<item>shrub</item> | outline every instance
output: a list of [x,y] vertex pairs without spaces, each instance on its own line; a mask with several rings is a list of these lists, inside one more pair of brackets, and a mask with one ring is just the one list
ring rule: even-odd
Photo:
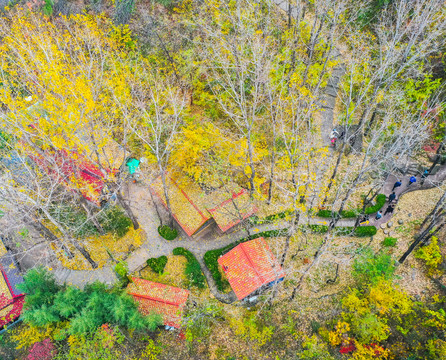
[[57,351],[55,347],[49,338],[46,339],[40,342],[35,343],[32,347],[26,359],[29,360],[51,360],[57,353]]
[[371,248],[367,246],[363,251],[360,257],[356,259],[353,265],[353,275],[359,283],[366,284],[370,283],[377,284],[382,279],[389,280],[393,278],[395,270],[394,262],[389,254],[382,252],[375,254]]
[[228,281],[223,279],[222,275],[219,270],[218,263],[218,258],[226,251],[226,252],[233,247],[232,244],[224,248],[220,249],[211,250],[205,253],[204,257],[204,261],[212,276],[214,280],[219,291],[224,291],[229,285]]
[[355,209],[353,210],[344,210],[340,212],[341,217],[346,218],[354,218],[358,216],[360,212],[359,210]]
[[309,228],[312,232],[317,233],[326,233],[328,230],[328,226],[322,225],[308,225]]
[[178,231],[174,228],[172,228],[167,225],[163,225],[157,228],[159,233],[164,239],[169,240],[174,240],[178,235]]
[[383,240],[382,245],[388,247],[393,247],[395,246],[397,242],[397,238],[391,237],[387,237]]
[[375,213],[381,209],[385,204],[387,200],[386,195],[382,194],[378,194],[376,198],[376,204],[365,209],[365,214],[369,214],[368,215]]
[[430,244],[425,246],[421,246],[415,253],[415,257],[424,261],[426,266],[428,270],[428,274],[431,276],[438,272],[438,267],[442,260],[439,244],[438,246],[438,240],[436,237],[432,237]]
[[377,232],[377,230],[375,226],[360,226],[355,229],[355,236],[360,237],[374,236]]
[[127,286],[129,282],[128,275],[128,264],[124,261],[120,261],[115,265],[115,269],[114,269],[120,281],[120,284],[119,284],[121,288]]
[[347,236],[352,235],[354,234],[353,229],[353,227],[336,227],[334,230],[334,234],[338,236]]
[[166,256],[162,255],[164,256],[162,256],[158,258],[149,258],[147,261],[148,266],[155,272],[159,274],[162,274],[166,265],[168,260]]
[[293,213],[293,210],[287,210],[276,214],[270,215],[265,217],[265,220],[270,221],[274,221],[279,219],[283,219],[287,217],[289,215]]
[[203,289],[205,286],[205,278],[203,274],[199,263],[193,254],[189,251],[181,247],[173,249],[173,255],[181,255],[185,256],[187,260],[187,264],[185,270],[185,274],[188,280],[190,285],[195,286],[200,289]]
[[336,216],[337,214],[337,213],[330,210],[320,209],[317,213],[316,215],[320,217],[327,218],[331,218]]
[[124,236],[128,231],[132,225],[131,221],[120,208],[115,206],[109,209],[106,213],[106,219],[103,220],[101,224],[103,228],[106,232],[111,232],[115,234],[120,238]]

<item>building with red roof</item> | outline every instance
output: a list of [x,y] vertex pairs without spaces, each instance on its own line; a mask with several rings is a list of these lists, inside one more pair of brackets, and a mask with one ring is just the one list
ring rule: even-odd
[[269,286],[276,282],[280,281],[284,278],[285,274],[283,269],[270,249],[264,238],[260,237],[240,244],[219,258],[218,262],[221,266],[230,284],[238,299],[241,300],[263,287]]
[[[190,181],[183,179],[176,181],[170,177],[166,177],[166,182],[171,210],[173,216],[182,229],[190,236],[196,234],[213,223],[217,225],[217,231],[221,232],[225,232],[232,228],[243,220],[253,215],[258,210],[251,201],[249,194],[246,190],[235,184],[231,184],[230,188],[226,187],[222,187],[206,194],[198,185]],[[167,204],[164,193],[163,185],[160,176],[150,187],[161,201],[163,205],[167,208]]]
[[138,304],[139,311],[144,315],[148,315],[152,313],[156,313],[162,315],[164,325],[180,328],[183,310],[190,292],[187,290],[138,278],[132,278],[132,282],[127,286],[127,293],[133,296],[133,297]]
[[0,330],[7,325],[17,319],[20,315],[23,307],[25,295],[20,292],[16,286],[24,281],[19,272],[17,265],[14,260],[11,253],[7,252],[3,244],[0,239]]

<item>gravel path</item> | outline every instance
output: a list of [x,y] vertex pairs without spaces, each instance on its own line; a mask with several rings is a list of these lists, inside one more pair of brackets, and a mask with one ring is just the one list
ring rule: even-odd
[[[150,198],[148,186],[129,184],[126,195],[130,205],[147,237],[146,242],[126,259],[130,272],[138,271],[144,267],[148,258],[171,254],[173,249],[177,247],[183,247],[192,252],[198,260],[205,275],[210,289],[216,298],[225,303],[232,303],[236,298],[233,292],[226,294],[221,293],[217,290],[212,277],[204,263],[203,256],[207,251],[224,247],[246,236],[246,230],[241,230],[218,237],[214,236],[207,238],[201,237],[197,239],[191,238],[183,234],[176,240],[168,241],[162,238],[157,231],[159,223],[155,208]],[[83,271],[60,268],[53,271],[58,282],[70,284],[83,288],[86,284],[99,281],[110,285],[118,281],[111,265],[107,265],[100,269]],[[325,90],[321,114],[322,114],[321,132],[323,144],[330,144],[329,135],[334,125],[334,112],[340,79],[345,72],[345,68],[340,65],[335,68]],[[407,187],[409,177],[405,177],[402,186],[396,190],[398,200],[405,192],[431,188],[446,180],[446,165],[434,176],[428,178],[422,186],[420,182],[420,176],[417,177],[417,183]],[[285,228],[288,224],[284,222],[254,226],[251,230],[252,234],[270,230]],[[397,178],[390,174],[381,192],[389,196]],[[300,223],[325,225],[330,219],[302,218]],[[371,219],[370,224],[377,227],[390,220],[392,214],[388,214],[379,220]],[[356,219],[340,219],[336,226],[353,226]],[[288,11],[288,2],[284,0],[275,0],[276,5],[286,12]],[[336,49],[335,57],[342,55]],[[321,168],[319,172],[324,173],[327,168]],[[295,8],[291,14],[295,17]],[[383,212],[387,208],[387,204],[383,208]]]

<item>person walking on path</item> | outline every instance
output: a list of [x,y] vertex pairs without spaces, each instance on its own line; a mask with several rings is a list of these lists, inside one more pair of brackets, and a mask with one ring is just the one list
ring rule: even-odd
[[333,129],[329,137],[332,145],[335,149],[336,147],[336,143],[337,139],[339,136],[339,134],[336,129]]
[[416,182],[416,178],[415,176],[411,176],[409,180],[409,183],[407,185],[408,187],[414,183]]
[[375,217],[375,220],[378,220],[382,218],[382,216],[383,216],[381,211],[378,211]]
[[426,168],[421,176],[421,180],[420,184],[423,185],[425,180],[429,174],[429,170],[427,169]]
[[396,199],[396,195],[395,192],[392,192],[389,196],[389,203],[391,203]]
[[392,214],[394,210],[394,206],[390,205],[389,205],[386,210],[384,214],[384,216],[388,214],[388,213]]
[[399,181],[395,182],[394,187],[393,185],[392,192],[394,191],[394,190],[402,185],[402,181],[401,180],[397,180]]

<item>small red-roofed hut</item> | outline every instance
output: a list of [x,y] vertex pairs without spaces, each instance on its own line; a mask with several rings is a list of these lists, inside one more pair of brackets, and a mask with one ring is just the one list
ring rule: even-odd
[[270,249],[264,238],[260,237],[240,244],[219,258],[218,262],[222,267],[234,292],[240,301],[257,290],[264,286],[268,286],[283,279],[285,274],[283,269]]
[[133,296],[133,297],[138,304],[139,310],[143,315],[148,315],[151,313],[155,313],[160,314],[163,318],[163,324],[171,327],[180,328],[183,310],[190,292],[187,290],[138,278],[132,278],[132,282],[127,286],[127,293]]
[[0,239],[0,330],[9,323],[17,319],[20,315],[23,307],[25,295],[18,290],[16,286],[24,281],[20,275],[17,266],[13,260],[11,255],[5,248]]

